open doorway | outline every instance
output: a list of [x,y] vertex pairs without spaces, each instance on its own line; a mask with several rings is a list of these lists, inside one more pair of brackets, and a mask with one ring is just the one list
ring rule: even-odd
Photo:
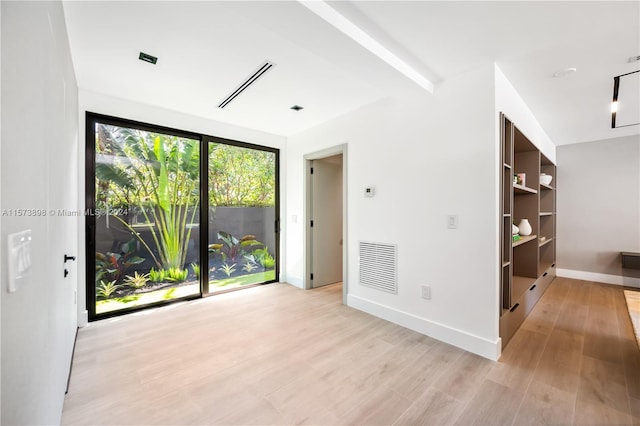
[[306,221],[307,225],[306,240],[306,265],[307,269],[305,288],[310,289],[343,282],[343,302],[346,303],[346,255],[347,251],[346,238],[346,157],[345,146],[340,146],[335,148],[306,156],[307,179],[306,204]]

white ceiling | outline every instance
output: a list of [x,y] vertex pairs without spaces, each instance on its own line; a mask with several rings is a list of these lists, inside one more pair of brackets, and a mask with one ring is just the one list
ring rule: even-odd
[[[296,1],[101,2],[73,1],[64,3],[72,55],[80,88],[281,135],[293,134],[388,96],[418,91],[429,93]],[[640,62],[628,63],[629,56],[640,55],[640,1],[608,1],[530,2],[334,1],[326,3],[433,83],[437,83],[495,61],[527,103],[556,145],[640,134],[640,125],[611,130],[610,107],[614,76],[640,69]],[[222,111],[216,106],[266,59],[277,65]],[[137,60],[140,50],[160,58],[155,66]],[[553,78],[553,72],[569,67],[576,67],[578,71],[564,78]],[[288,109],[295,104],[306,107],[299,113]],[[632,111],[640,122],[640,110]]]

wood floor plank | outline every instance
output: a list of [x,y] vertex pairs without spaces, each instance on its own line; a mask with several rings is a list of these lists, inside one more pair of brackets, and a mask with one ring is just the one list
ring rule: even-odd
[[394,425],[444,425],[453,424],[464,408],[464,404],[452,397],[434,388],[428,388],[422,395],[418,397],[408,409],[397,419]]
[[575,394],[561,390],[555,387],[535,379],[530,385],[514,421],[514,425],[560,425],[571,424],[573,419],[575,400]]
[[583,341],[584,339],[582,335],[570,332],[560,329],[554,329],[549,338],[546,346],[539,363],[534,373],[534,379],[550,385],[562,390],[576,394],[580,378],[580,372],[582,356]]
[[343,305],[340,284],[307,291],[284,284],[262,286],[94,323],[79,331],[69,392],[65,399],[62,424],[138,425],[165,424],[283,425],[288,424],[340,425],[345,424],[485,424],[640,424],[640,355],[621,313],[621,289],[580,280],[556,279],[531,313],[533,321],[516,332],[497,363]]
[[524,397],[524,393],[507,387],[487,379],[486,378],[478,388],[474,396],[468,404],[460,416],[455,422],[456,425],[512,425],[517,412]]
[[532,380],[539,361],[545,349],[548,338],[545,334],[521,329],[514,335],[498,363],[496,363],[488,374],[487,378],[497,383],[499,383],[507,387],[524,393]]
[[477,388],[484,380],[495,364],[495,363],[479,356],[468,352],[465,352],[453,362],[449,368],[444,369],[443,373],[434,384],[434,388],[443,392],[466,404],[473,396]]

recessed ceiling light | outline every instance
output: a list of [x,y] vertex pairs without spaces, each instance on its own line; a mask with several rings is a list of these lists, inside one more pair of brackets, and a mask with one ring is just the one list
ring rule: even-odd
[[304,107],[297,105],[293,105],[293,106],[289,108],[295,111],[299,111],[303,109]]
[[558,78],[564,77],[574,73],[578,70],[577,69],[572,67],[570,67],[562,70],[556,71],[553,75],[553,77]]
[[151,63],[152,64],[156,64],[158,58],[151,55],[147,54],[143,52],[140,52],[139,57],[139,59],[145,62]]

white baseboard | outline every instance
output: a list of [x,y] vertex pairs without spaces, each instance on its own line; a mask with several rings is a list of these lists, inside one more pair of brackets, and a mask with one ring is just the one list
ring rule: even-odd
[[556,268],[556,275],[560,277],[591,281],[609,284],[631,287],[640,288],[640,278],[627,277],[616,275],[598,273],[583,271]]
[[285,282],[299,288],[304,288],[304,282],[302,278],[288,276],[286,280],[281,280],[281,282]]
[[494,361],[499,359],[501,352],[501,339],[492,341],[437,323],[370,301],[354,295],[347,295],[347,305],[354,308],[391,322],[476,354]]

